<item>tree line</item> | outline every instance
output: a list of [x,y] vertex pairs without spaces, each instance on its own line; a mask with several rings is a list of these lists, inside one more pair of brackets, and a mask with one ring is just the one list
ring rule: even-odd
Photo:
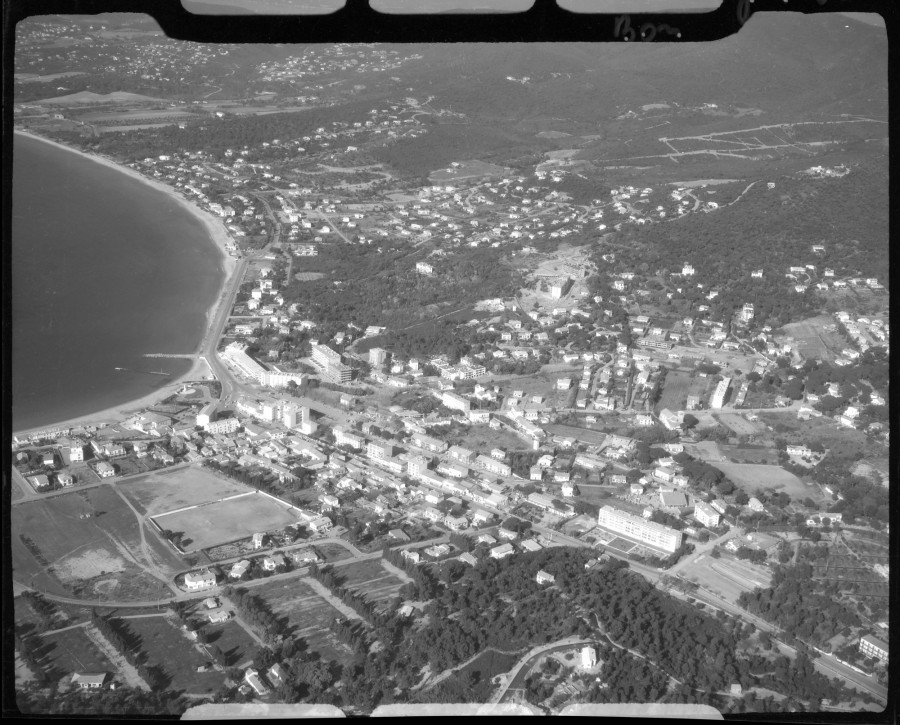
[[91,623],[124,658],[130,664],[134,666],[140,676],[148,685],[153,692],[163,689],[171,679],[160,664],[150,665],[147,661],[147,654],[140,649],[141,641],[140,637],[132,633],[123,619],[108,616],[104,617],[94,608],[91,613]]

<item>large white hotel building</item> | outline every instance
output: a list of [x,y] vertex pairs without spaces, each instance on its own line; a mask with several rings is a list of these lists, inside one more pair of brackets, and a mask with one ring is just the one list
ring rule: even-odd
[[246,346],[233,341],[219,355],[245,375],[268,387],[286,387],[289,381],[293,381],[298,384],[302,383],[307,376],[301,373],[285,372],[276,369],[268,370],[246,353]]
[[602,527],[636,540],[655,548],[670,552],[675,552],[681,544],[682,538],[681,532],[671,528],[605,505],[600,510],[598,516],[598,524]]

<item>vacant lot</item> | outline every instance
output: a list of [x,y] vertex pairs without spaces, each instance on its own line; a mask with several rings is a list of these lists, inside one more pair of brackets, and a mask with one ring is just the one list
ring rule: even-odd
[[303,638],[310,649],[319,652],[324,659],[335,659],[346,665],[352,658],[352,650],[338,640],[332,632],[329,625],[336,618],[344,616],[327,601],[318,595],[308,584],[301,580],[294,579],[289,581],[280,581],[268,583],[254,588],[253,593],[262,597],[268,604],[274,613],[288,618],[291,634]]
[[714,415],[720,423],[733,431],[738,435],[753,435],[761,432],[765,429],[764,425],[749,421],[741,415],[737,413],[718,413]]
[[82,627],[78,627],[44,637],[39,652],[39,660],[48,672],[51,679],[68,678],[76,671],[99,672],[109,672],[115,675],[115,668],[87,635]]
[[[207,672],[196,672],[197,667],[210,661],[209,657],[204,656],[176,625],[165,615],[124,619],[128,630],[140,639],[140,649],[147,654],[149,666],[158,665],[170,679],[166,688],[186,691],[192,693],[204,693],[216,690],[224,683],[224,673],[211,670]],[[215,636],[215,630],[209,629],[210,635]]]
[[157,590],[157,580],[147,575],[141,565],[144,555],[141,548],[139,524],[134,515],[112,487],[102,486],[46,499],[18,505],[13,509],[11,546],[14,575],[21,581],[31,583],[37,588],[61,595],[85,592],[91,596],[97,596],[96,584],[105,595],[114,593],[118,596],[140,596]]
[[279,530],[298,521],[298,515],[286,505],[277,502],[256,492],[226,501],[218,501],[198,506],[184,511],[156,516],[153,520],[164,530],[184,533],[184,539],[191,541],[184,546],[185,550],[195,551],[230,541],[250,536],[254,533]]
[[694,381],[689,374],[685,372],[669,371],[666,376],[662,394],[656,406],[656,412],[664,409],[677,410],[682,410],[686,408],[686,400]]
[[216,475],[199,466],[186,467],[148,474],[119,485],[120,489],[140,512],[154,516],[183,507],[211,501],[239,493],[252,491],[249,487]]
[[798,477],[778,466],[761,464],[741,464],[717,462],[710,462],[717,468],[724,472],[736,485],[747,493],[752,495],[758,490],[770,489],[787,493],[793,499],[802,499],[808,496],[815,498],[815,487],[805,485]]
[[552,435],[567,437],[571,437],[591,445],[601,445],[608,435],[601,431],[561,424],[544,425],[546,431]]

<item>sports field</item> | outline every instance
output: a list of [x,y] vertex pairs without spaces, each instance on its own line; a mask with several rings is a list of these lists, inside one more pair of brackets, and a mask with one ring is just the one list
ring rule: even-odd
[[724,472],[736,485],[747,493],[752,495],[758,490],[771,489],[775,491],[783,491],[793,498],[803,499],[808,496],[815,498],[815,487],[806,485],[795,475],[776,465],[727,463],[710,461],[712,465]]
[[187,467],[161,471],[138,477],[119,484],[119,488],[139,511],[153,517],[175,509],[198,504],[253,490],[244,485],[213,473],[199,466],[192,465]]
[[141,545],[140,524],[134,514],[111,486],[100,486],[95,488],[78,490],[59,496],[17,505],[12,512],[11,554],[15,578],[44,591],[68,596],[83,593],[97,597],[94,585],[102,585],[103,593],[121,596],[132,596],[156,590],[158,581],[145,572],[145,553]]
[[193,551],[251,536],[253,533],[279,530],[298,521],[298,515],[285,504],[281,504],[266,496],[254,492],[237,498],[200,505],[183,511],[155,516],[153,520],[164,530],[183,533],[184,550]]

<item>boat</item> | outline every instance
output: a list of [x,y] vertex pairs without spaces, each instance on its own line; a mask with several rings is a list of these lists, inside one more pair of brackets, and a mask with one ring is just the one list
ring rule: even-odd
[[127,369],[122,367],[115,367],[114,369],[117,371],[127,371]]

